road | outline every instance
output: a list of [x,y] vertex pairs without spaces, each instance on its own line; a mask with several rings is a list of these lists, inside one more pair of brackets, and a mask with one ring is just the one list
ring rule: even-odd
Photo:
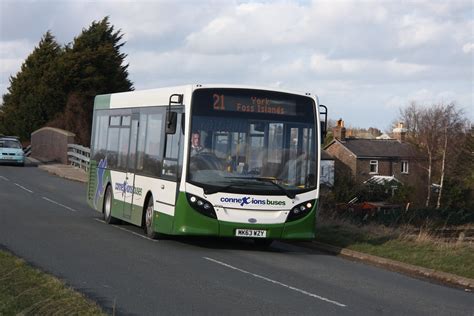
[[155,241],[145,238],[141,229],[128,225],[105,225],[100,214],[90,209],[85,201],[86,189],[84,184],[59,178],[34,167],[0,166],[0,245],[45,271],[58,277],[77,290],[96,301],[109,313],[114,309],[118,315],[244,315],[455,315],[474,315],[474,294],[417,279],[371,266],[299,247],[295,244],[277,243],[267,251],[255,249],[252,244],[242,241],[207,238],[171,238]]

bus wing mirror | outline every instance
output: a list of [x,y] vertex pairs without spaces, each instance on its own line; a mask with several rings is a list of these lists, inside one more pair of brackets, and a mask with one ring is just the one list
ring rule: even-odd
[[323,143],[327,133],[327,117],[328,111],[326,106],[324,105],[319,105],[320,116],[320,120],[321,138],[321,143]]
[[177,113],[171,111],[171,106],[174,105],[182,105],[183,103],[183,98],[184,98],[183,94],[172,94],[171,96],[170,94],[168,108],[166,116],[166,134],[176,134],[177,117]]
[[166,116],[166,134],[174,134],[176,133],[177,119],[177,112],[169,111]]

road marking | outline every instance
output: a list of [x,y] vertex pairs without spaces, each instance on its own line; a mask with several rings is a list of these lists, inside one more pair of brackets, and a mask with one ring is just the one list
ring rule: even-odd
[[55,204],[64,208],[71,211],[76,212],[77,210],[71,208],[58,202],[57,202],[46,197],[43,197],[41,198],[51,203]]
[[21,185],[16,183],[14,183],[15,185],[26,191],[30,193],[33,193],[33,191],[28,189]]
[[346,305],[326,298],[306,291],[280,282],[248,271],[238,268],[220,261],[207,257],[202,257],[205,259],[223,266],[252,276],[274,284],[282,286],[308,296],[327,302],[336,305],[340,307],[346,307]]
[[[132,231],[126,229],[118,226],[112,225],[108,225],[114,228],[116,228],[123,231],[130,233],[134,235],[148,240],[154,242],[158,242],[158,240],[152,239],[148,237]],[[95,218],[94,220],[98,222],[100,222],[105,224],[107,223],[103,220],[102,220]]]
[[9,179],[3,176],[0,176],[0,178],[6,181],[9,181]]

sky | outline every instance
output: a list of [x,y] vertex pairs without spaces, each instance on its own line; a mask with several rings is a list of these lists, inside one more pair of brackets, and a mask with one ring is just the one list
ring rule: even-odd
[[122,32],[126,43],[121,50],[128,55],[126,61],[129,65],[129,77],[137,90],[193,83],[197,84],[216,83],[253,85],[312,93],[318,95],[319,101],[328,107],[330,119],[343,119],[348,127],[375,127],[389,132],[401,109],[413,101],[426,105],[455,102],[465,111],[467,118],[474,122],[473,84],[474,62],[474,2],[470,0],[355,1],[343,0],[311,1],[273,1],[191,0],[159,1],[137,0],[131,1],[27,0],[0,0],[0,94],[7,93],[10,75],[15,75],[46,31],[50,30],[60,44],[65,45],[69,43],[94,21],[109,16],[111,24]]

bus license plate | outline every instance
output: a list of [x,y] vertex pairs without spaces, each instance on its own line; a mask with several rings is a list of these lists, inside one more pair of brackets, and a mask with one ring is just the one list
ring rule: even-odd
[[262,238],[265,238],[266,236],[266,230],[262,230],[244,229],[236,229],[235,236],[242,237]]

